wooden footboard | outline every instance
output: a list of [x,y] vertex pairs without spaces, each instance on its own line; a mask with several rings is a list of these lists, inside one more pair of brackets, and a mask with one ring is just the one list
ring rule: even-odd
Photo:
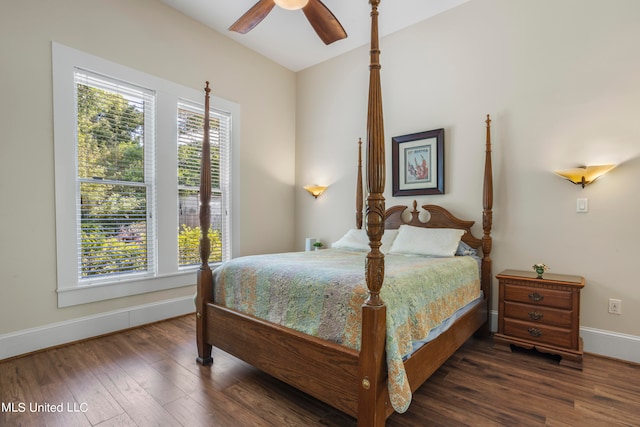
[[206,306],[206,342],[222,350],[239,358],[274,377],[354,417],[357,417],[357,389],[358,351],[307,335],[285,327],[231,310],[209,302]]
[[[358,413],[358,389],[362,386],[358,378],[359,352],[349,348],[304,334],[288,328],[211,303],[206,303],[202,318],[207,320],[203,326],[204,342],[237,357],[257,368],[355,418],[361,418]],[[445,332],[419,349],[404,363],[412,393],[416,390],[468,339],[486,323],[488,315],[488,302],[486,298],[459,319]],[[395,412],[389,403],[385,369],[380,374],[382,388],[378,394],[382,402],[375,406],[381,411],[380,416],[385,419]],[[380,354],[383,361],[380,366],[386,367],[384,350]]]

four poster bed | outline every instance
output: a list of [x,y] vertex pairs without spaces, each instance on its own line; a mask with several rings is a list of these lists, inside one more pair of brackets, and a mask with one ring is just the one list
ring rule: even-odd
[[[212,364],[211,351],[214,346],[239,358],[273,376],[356,418],[359,426],[383,426],[387,417],[395,411],[405,412],[413,393],[475,332],[488,332],[487,320],[491,295],[491,266],[492,184],[490,120],[486,119],[486,149],[483,194],[483,235],[479,239],[470,232],[474,222],[459,219],[442,207],[431,205],[421,206],[428,214],[428,222],[421,221],[415,200],[408,220],[404,219],[405,205],[384,209],[385,160],[378,39],[378,0],[370,0],[372,9],[370,83],[367,128],[367,162],[366,251],[362,250],[363,194],[360,152],[356,201],[356,227],[330,250],[287,254],[270,255],[237,258],[212,271],[208,263],[210,244],[206,232],[210,225],[209,88],[205,89],[205,123],[201,177],[201,265],[198,273],[196,303],[198,362],[204,365]],[[425,230],[432,234],[435,230],[457,234],[455,252],[464,247],[481,252],[481,257],[457,256],[425,257],[405,252],[397,246],[401,236],[414,244],[434,237],[420,234]],[[424,263],[431,263],[417,282],[408,278],[410,272],[422,271]],[[422,284],[435,268],[434,285],[425,289]],[[415,312],[409,306],[424,306],[438,315]],[[442,320],[446,324],[434,339],[430,334]],[[421,301],[424,294],[435,294],[435,301]],[[323,279],[331,284],[327,289],[318,286]],[[451,287],[453,294],[444,294],[444,287]],[[321,319],[335,319],[328,327]],[[282,293],[274,297],[277,287]]]

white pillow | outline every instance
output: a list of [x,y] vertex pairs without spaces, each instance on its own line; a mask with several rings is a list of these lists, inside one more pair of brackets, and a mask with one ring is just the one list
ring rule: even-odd
[[[341,239],[331,244],[333,248],[337,248],[351,250],[366,251],[370,251],[369,239],[365,229],[350,229]],[[385,230],[382,240],[381,252],[385,253],[389,251],[395,238],[398,234],[398,230]]]
[[391,247],[390,253],[395,254],[411,254],[431,256],[449,257],[454,256],[461,238],[465,231],[458,229],[434,228],[425,228],[406,225],[400,226],[398,234]]
[[399,231],[396,229],[386,229],[383,234],[381,242],[382,244],[380,248],[381,252],[385,254],[389,252],[394,241],[397,236]]
[[332,244],[333,249],[334,248],[363,251],[369,251],[369,240],[365,230],[363,229],[350,229],[342,238]]

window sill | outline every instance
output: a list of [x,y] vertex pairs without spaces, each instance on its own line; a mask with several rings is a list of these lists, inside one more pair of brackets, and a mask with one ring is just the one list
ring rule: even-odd
[[117,282],[105,284],[95,284],[57,290],[58,296],[58,307],[60,308],[135,295],[182,287],[196,285],[196,280],[197,270],[190,270],[179,273],[134,280]]

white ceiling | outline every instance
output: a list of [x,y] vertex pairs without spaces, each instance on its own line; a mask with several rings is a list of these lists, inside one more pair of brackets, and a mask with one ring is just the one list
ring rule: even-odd
[[[267,57],[293,71],[298,71],[364,45],[368,45],[370,41],[370,6],[367,0],[322,0],[342,24],[348,35],[347,39],[340,40],[328,46],[319,39],[301,10],[289,11],[276,6],[266,18],[251,31],[244,35],[228,31],[228,27],[257,2],[257,0],[160,0],[164,3],[197,20],[230,38]],[[379,27],[381,37],[400,30],[470,0],[382,0],[379,9]]]

